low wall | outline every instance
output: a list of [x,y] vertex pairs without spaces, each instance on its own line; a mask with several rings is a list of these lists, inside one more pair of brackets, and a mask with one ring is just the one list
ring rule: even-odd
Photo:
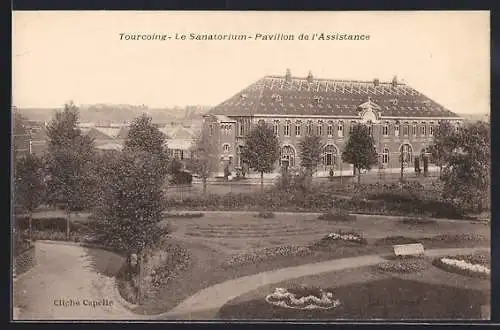
[[20,275],[24,273],[36,265],[36,259],[35,246],[31,246],[31,247],[25,250],[18,255],[14,257],[14,275],[16,276]]

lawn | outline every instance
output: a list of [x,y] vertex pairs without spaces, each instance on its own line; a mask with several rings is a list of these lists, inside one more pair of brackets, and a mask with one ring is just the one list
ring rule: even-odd
[[[405,319],[481,319],[481,306],[489,304],[490,281],[470,278],[445,272],[433,267],[428,259],[428,269],[422,273],[398,275],[380,272],[371,267],[360,268],[305,277],[272,285],[268,285],[231,300],[219,310],[218,318],[223,319],[349,319],[353,320],[372,319],[400,320]],[[279,287],[291,290],[306,290],[317,291],[321,289],[332,293],[332,299],[340,300],[340,306],[329,309],[293,309],[274,305],[265,301],[265,297]]]
[[[385,244],[379,240],[390,235],[401,235],[405,237],[431,237],[442,234],[473,233],[485,235],[485,239],[480,241],[430,240],[423,245],[427,248],[434,247],[456,247],[489,246],[489,226],[464,222],[440,222],[418,226],[401,224],[396,221],[379,218],[358,220],[352,223],[339,223],[317,220],[317,216],[304,214],[277,214],[271,219],[256,218],[254,213],[209,213],[197,218],[172,218],[168,220],[172,229],[171,240],[176,241],[187,249],[191,255],[191,267],[167,285],[162,287],[140,306],[135,311],[139,313],[155,314],[167,311],[189,296],[209,286],[228,280],[265,271],[340,258],[371,254],[390,254],[392,241]],[[312,249],[305,253],[294,254],[293,249],[287,249],[283,247],[307,247],[329,233],[339,230],[360,232],[368,241],[368,245],[344,245],[340,244]]]

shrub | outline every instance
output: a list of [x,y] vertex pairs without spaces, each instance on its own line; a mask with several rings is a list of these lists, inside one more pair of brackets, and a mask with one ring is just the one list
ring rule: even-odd
[[408,237],[402,236],[391,236],[380,239],[378,239],[374,244],[379,246],[382,245],[392,245],[409,244],[420,243],[425,239],[419,238]]
[[385,272],[398,273],[413,273],[422,271],[426,269],[427,265],[424,258],[405,258],[402,259],[386,262],[381,263],[377,265],[377,269]]
[[275,218],[275,214],[272,212],[259,212],[259,213],[255,215],[255,217],[267,219]]
[[167,218],[200,218],[204,216],[204,213],[168,213],[164,215],[166,219]]
[[347,222],[352,222],[356,221],[356,216],[354,215],[349,214],[347,211],[343,210],[334,210],[336,211],[331,211],[327,213],[324,213],[319,216],[318,215],[318,220],[332,221]]
[[[50,218],[32,218],[32,231],[43,231],[66,232],[67,220],[66,218],[56,217]],[[16,227],[20,230],[29,230],[29,217],[16,217],[15,222]],[[70,232],[80,231],[84,231],[86,229],[86,225],[80,222],[76,222],[70,221]]]
[[180,171],[175,173],[174,173],[172,177],[170,182],[173,184],[178,185],[184,185],[191,184],[193,179],[192,174],[186,171]]
[[424,225],[437,224],[437,221],[433,219],[423,218],[403,218],[405,219],[398,220],[398,223],[406,225]]

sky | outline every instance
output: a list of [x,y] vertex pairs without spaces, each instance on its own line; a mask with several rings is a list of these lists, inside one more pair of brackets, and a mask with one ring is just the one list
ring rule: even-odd
[[[64,11],[52,12],[48,11],[28,12],[13,12],[13,105],[20,107],[56,108],[71,100],[78,104],[100,103],[146,105],[152,108],[157,107],[195,105],[215,106],[265,75],[284,75],[288,67],[294,76],[306,77],[309,71],[317,78],[391,81],[393,75],[453,111],[460,113],[488,113],[490,109],[490,41],[489,11],[427,12],[423,11],[405,12],[154,12]],[[243,34],[247,35],[284,33],[294,35],[296,40],[215,40],[209,41],[175,40],[175,35],[188,34]],[[369,35],[369,40],[358,41],[320,40],[297,40],[300,34],[312,35],[312,33]],[[174,38],[163,40],[120,40],[120,34],[165,34]]]

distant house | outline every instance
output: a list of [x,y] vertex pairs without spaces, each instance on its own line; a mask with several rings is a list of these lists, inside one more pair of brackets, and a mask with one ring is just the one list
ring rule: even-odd
[[166,137],[165,144],[170,156],[182,160],[187,158],[191,158],[191,151],[192,147],[195,142],[196,138],[196,134],[189,128],[185,127],[181,125],[167,125],[159,130],[164,133]]

